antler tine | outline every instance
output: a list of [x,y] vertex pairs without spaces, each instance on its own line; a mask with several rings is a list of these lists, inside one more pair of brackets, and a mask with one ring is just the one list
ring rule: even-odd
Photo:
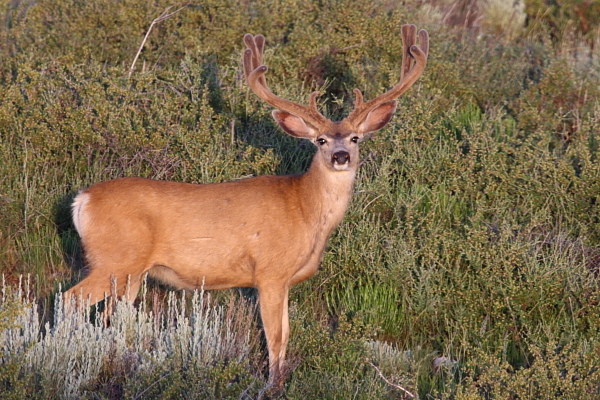
[[428,57],[429,43],[429,38],[428,33],[426,30],[422,29],[418,32],[420,47],[426,58]]
[[415,44],[416,37],[417,33],[416,25],[410,24],[406,24],[401,26],[401,33],[403,45],[403,51],[401,73],[401,80],[409,72],[413,64],[413,60],[410,54],[410,47]]
[[271,92],[266,83],[265,74],[269,68],[262,64],[263,58],[264,42],[265,44],[264,36],[260,35],[254,36],[250,34],[246,34],[243,39],[247,48],[243,54],[243,64],[244,72],[248,85],[256,95],[268,104],[276,108],[290,113],[300,117],[315,128],[321,128],[330,121],[317,110],[316,103],[316,98],[320,92],[316,91],[310,94],[308,107],[286,100],[277,96]]
[[416,81],[425,69],[428,55],[429,43],[429,39],[427,31],[422,29],[418,32],[419,40],[419,46],[415,44],[417,33],[415,25],[402,25],[401,30],[403,45],[403,54],[401,68],[401,77],[399,82],[387,92],[367,102],[364,102],[362,93],[357,89],[354,90],[355,96],[354,109],[347,118],[353,124],[360,124],[368,114],[372,110],[383,103],[394,100],[411,87]]
[[[263,35],[259,34],[255,36],[250,34],[246,34],[243,38],[245,45],[246,43],[247,48],[244,52],[244,61],[245,73],[246,79],[251,71],[257,68],[263,64],[263,55],[265,39]],[[263,77],[261,77],[261,84],[267,84]],[[246,60],[247,55],[245,54],[249,54],[249,58]]]

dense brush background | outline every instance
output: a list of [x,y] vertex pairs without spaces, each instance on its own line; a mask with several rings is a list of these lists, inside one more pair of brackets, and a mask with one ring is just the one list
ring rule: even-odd
[[[266,385],[266,350],[252,290],[177,295],[151,281],[135,308],[119,304],[108,328],[94,312],[69,321],[54,303],[56,291],[72,286],[84,273],[81,252],[69,213],[69,204],[76,191],[98,181],[130,175],[197,183],[218,182],[264,174],[287,174],[305,171],[313,151],[312,144],[285,136],[272,122],[269,108],[249,92],[241,74],[242,35],[247,32],[265,34],[269,84],[276,94],[303,103],[312,89],[321,91],[320,109],[334,119],[351,110],[353,88],[358,87],[370,99],[397,82],[401,55],[400,24],[413,23],[430,31],[431,47],[426,72],[400,100],[396,117],[361,148],[363,163],[347,215],[330,240],[319,273],[292,290],[289,369],[283,394],[286,398],[432,399],[598,399],[600,395],[600,6],[599,0],[428,0],[403,2],[388,0],[208,0],[186,4],[162,0],[3,0],[0,4],[0,268],[4,281],[0,302],[0,398],[126,398],[257,398],[274,395]],[[154,25],[131,73],[131,64],[150,26],[169,6],[174,15]]]

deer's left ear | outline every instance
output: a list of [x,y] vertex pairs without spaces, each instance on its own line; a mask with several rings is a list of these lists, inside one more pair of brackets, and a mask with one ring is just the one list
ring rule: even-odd
[[395,111],[397,102],[393,100],[381,104],[369,112],[363,122],[361,122],[357,129],[359,133],[366,134],[377,131],[385,126],[389,122],[393,115]]
[[272,115],[275,120],[282,129],[288,134],[294,137],[309,139],[313,138],[315,135],[315,130],[307,125],[303,119],[297,116],[282,110],[273,110]]

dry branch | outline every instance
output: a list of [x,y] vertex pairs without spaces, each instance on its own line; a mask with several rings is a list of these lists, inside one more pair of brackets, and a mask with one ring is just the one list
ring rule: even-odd
[[150,25],[135,56],[128,73],[128,78],[130,78],[140,54],[154,25],[167,19],[171,17],[188,6],[191,3],[187,3],[174,11],[169,13],[169,10],[174,6],[170,6],[165,9],[161,15],[153,20]]
[[402,391],[411,398],[414,398],[418,400],[418,397],[417,397],[409,391],[404,388],[401,386],[393,383],[386,378],[382,373],[378,367],[373,364],[373,363],[369,362],[369,363],[376,371],[381,378],[389,385],[393,387]]

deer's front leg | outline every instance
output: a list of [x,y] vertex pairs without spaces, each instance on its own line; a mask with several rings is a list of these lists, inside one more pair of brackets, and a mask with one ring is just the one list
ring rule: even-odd
[[286,350],[288,342],[290,330],[289,325],[289,313],[288,315],[289,306],[288,302],[289,298],[289,287],[284,297],[284,301],[282,319],[282,343],[280,351],[279,364],[280,371],[283,371],[284,366],[285,362]]
[[276,283],[264,284],[259,287],[259,298],[262,322],[267,342],[269,357],[269,383],[279,386],[283,383],[282,370],[285,354],[285,347],[289,334],[288,314],[287,309],[289,288]]

